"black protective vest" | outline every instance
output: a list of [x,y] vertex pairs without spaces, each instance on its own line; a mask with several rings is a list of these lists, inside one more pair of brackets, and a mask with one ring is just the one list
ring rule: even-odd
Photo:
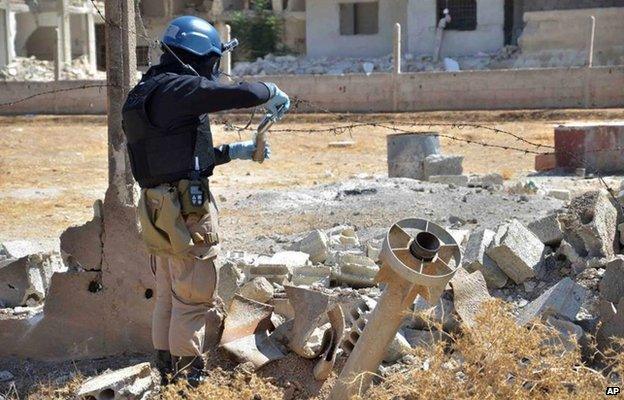
[[198,118],[189,119],[188,123],[167,129],[154,126],[149,119],[146,108],[151,96],[158,86],[176,78],[178,75],[171,73],[163,73],[141,82],[131,90],[123,107],[123,128],[127,141],[127,146],[134,178],[142,188],[153,187],[163,183],[168,183],[190,178],[195,166],[195,157],[199,158],[200,176],[211,176],[215,165],[215,156],[208,116],[204,114]]

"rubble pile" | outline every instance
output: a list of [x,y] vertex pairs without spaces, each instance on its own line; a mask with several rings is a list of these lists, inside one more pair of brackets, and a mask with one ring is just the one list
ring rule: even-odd
[[[290,55],[278,56],[269,54],[263,58],[259,58],[255,61],[249,62],[240,61],[234,64],[233,74],[238,76],[291,75],[307,74],[324,75],[339,75],[351,73],[392,72],[392,55],[375,58],[318,57],[312,58]],[[457,57],[453,60],[459,64],[461,70],[481,70],[511,68],[517,55],[517,46],[505,46],[499,52],[491,54],[481,52],[477,55]],[[416,56],[412,54],[404,54],[402,60],[402,71],[407,72],[440,71],[447,70],[444,60],[433,62],[431,56]]]
[[[9,64],[0,69],[0,80],[9,81],[52,81],[55,79],[54,72],[55,66],[53,61],[35,59],[34,55],[30,57],[17,57]],[[66,80],[78,80],[105,79],[105,72],[101,71],[92,72],[89,66],[87,56],[82,56],[72,60],[72,65],[69,67],[63,67],[61,75],[61,79]]]
[[[396,335],[385,350],[381,372],[399,369],[408,364],[412,349],[447,341],[452,334],[479,327],[477,315],[491,299],[499,299],[511,305],[518,326],[529,326],[537,320],[557,329],[565,343],[572,347],[577,342],[589,353],[587,337],[596,336],[599,348],[613,346],[613,338],[624,338],[624,258],[617,228],[622,218],[606,193],[595,191],[583,193],[571,199],[566,207],[527,224],[513,218],[501,222],[496,229],[463,230],[466,221],[450,216],[447,230],[462,249],[463,262],[439,297],[434,295],[430,305],[425,296],[418,295],[409,308]],[[228,251],[223,254],[217,289],[226,307],[221,337],[214,339],[223,353],[257,370],[288,355],[315,361],[314,378],[323,381],[330,376],[337,358],[353,351],[380,299],[385,286],[378,284],[383,271],[379,255],[387,233],[363,237],[355,226],[339,225],[328,229],[315,229],[282,241],[272,254],[257,254],[240,251]],[[38,305],[43,300],[49,275],[60,268],[51,266],[48,256],[25,256],[14,258],[4,250],[5,259],[0,262],[0,281],[6,282],[5,273],[20,284],[21,293],[8,295],[0,288],[0,301],[16,313],[25,311],[23,305]],[[109,373],[84,383],[80,393],[95,396],[100,393],[150,392],[154,381],[144,366],[136,366],[121,373]],[[496,191],[504,183],[499,175],[471,177],[468,184]],[[519,192],[537,190],[529,183],[510,189]]]

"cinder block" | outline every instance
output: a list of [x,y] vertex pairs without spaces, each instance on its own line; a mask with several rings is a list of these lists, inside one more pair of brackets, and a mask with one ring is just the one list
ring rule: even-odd
[[619,303],[620,299],[624,298],[624,259],[621,255],[617,258],[611,261],[606,265],[604,274],[599,285],[600,295],[603,299],[616,304]]
[[561,215],[559,219],[562,225],[564,237],[575,249],[581,257],[603,257],[610,258],[614,257],[617,240],[617,211],[605,193],[598,191],[584,193],[573,198],[569,205],[567,213]]
[[462,175],[463,171],[463,156],[437,154],[433,154],[425,157],[423,164],[425,179],[429,179],[430,176],[438,175]]
[[507,284],[508,277],[498,266],[485,252],[487,248],[492,242],[495,236],[495,232],[488,229],[481,229],[471,234],[465,247],[463,266],[468,272],[481,271],[487,283],[488,287],[495,288],[502,288]]
[[556,157],[554,153],[546,153],[544,154],[539,154],[535,156],[535,170],[539,172],[542,171],[546,171],[551,170],[556,168]]
[[155,382],[151,370],[150,363],[146,362],[114,371],[106,372],[99,376],[87,379],[81,386],[76,394],[77,399],[140,399],[147,395],[155,386]]
[[563,239],[563,232],[557,214],[552,214],[535,221],[529,224],[528,227],[544,244],[551,246],[558,246]]
[[519,284],[530,278],[535,277],[535,268],[540,266],[545,247],[538,237],[524,226],[518,221],[514,219],[508,224],[503,225],[498,228],[495,238],[486,251],[486,253],[498,266],[508,276],[516,283]]
[[545,314],[561,316],[569,320],[574,320],[578,312],[587,293],[585,288],[566,277],[550,288],[540,296],[525,307],[518,317],[518,323],[524,325]]

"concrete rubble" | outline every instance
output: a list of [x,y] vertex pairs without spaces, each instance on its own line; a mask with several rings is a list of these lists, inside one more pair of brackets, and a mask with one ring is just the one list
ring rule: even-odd
[[486,249],[490,246],[496,234],[494,231],[487,229],[480,229],[471,234],[465,247],[463,263],[464,268],[469,272],[480,271],[489,287],[496,288],[503,288],[507,283],[508,277],[486,253]]
[[[234,64],[233,73],[238,76],[256,75],[260,76],[269,75],[316,74],[339,75],[350,73],[367,73],[372,67],[372,72],[392,72],[392,55],[374,58],[324,57],[308,58],[310,57],[288,55],[280,56],[269,54],[263,58],[259,58],[252,62],[238,62]],[[517,47],[511,46],[505,46],[500,51],[490,54],[482,53],[472,56],[460,56],[453,59],[461,70],[479,70],[505,68],[512,67],[517,57]],[[409,53],[402,57],[402,71],[407,72],[438,71],[446,71],[444,59],[434,63],[430,55],[417,56]]]
[[464,324],[470,328],[475,328],[477,325],[477,317],[482,310],[484,304],[492,299],[488,291],[485,279],[480,271],[469,273],[462,268],[459,268],[450,282],[453,289],[454,301],[454,308]]
[[562,215],[560,220],[564,231],[564,237],[575,249],[581,257],[612,257],[615,253],[617,226],[617,211],[606,194],[598,191],[584,193],[572,199],[568,208],[568,212]]
[[[596,334],[596,339],[598,343],[598,348],[603,350],[614,345],[614,339],[624,339],[624,299],[622,299],[616,304],[603,300],[600,304],[600,317],[601,323]],[[622,347],[618,346],[615,351],[620,351],[624,350]]]
[[463,164],[463,156],[449,155],[437,154],[433,154],[426,157],[423,162],[423,169],[425,177],[427,180],[432,176],[445,176],[462,175],[463,171],[462,162]]
[[156,380],[152,373],[150,363],[145,362],[136,365],[113,371],[108,371],[98,376],[85,380],[76,393],[76,397],[81,400],[100,399],[109,399],[132,400],[148,399],[154,392],[156,385]]
[[618,257],[609,262],[605,267],[605,271],[600,283],[599,289],[601,298],[615,304],[619,303],[620,299],[624,298],[624,257],[618,255]]
[[[33,56],[29,57],[15,57],[12,62],[0,69],[0,80],[7,81],[54,81],[55,77],[54,68],[54,61],[41,60],[37,59]],[[82,56],[72,60],[72,65],[68,67],[63,67],[62,74],[63,79],[78,80],[106,79],[105,71],[100,71],[92,72],[86,56]]]
[[273,297],[274,293],[274,287],[266,278],[262,277],[255,277],[250,281],[246,283],[240,288],[239,293],[242,296],[248,299],[256,301],[260,303],[266,303]]
[[560,244],[563,239],[563,233],[558,214],[552,214],[532,222],[527,227],[546,245],[555,247]]
[[514,219],[510,223],[502,225],[498,228],[494,239],[486,251],[486,253],[498,266],[503,272],[516,283],[519,284],[530,278],[535,277],[535,269],[541,265],[544,249],[544,245],[539,238],[518,221]]
[[521,325],[525,325],[534,320],[544,315],[554,315],[563,317],[569,320],[575,319],[587,294],[587,290],[568,277],[566,277],[529,304],[524,308],[518,317],[518,321]]
[[310,337],[315,329],[320,325],[320,320],[324,315],[329,306],[329,296],[318,291],[287,285],[285,289],[291,304],[295,312],[294,323],[288,339],[288,344],[291,350],[305,358],[317,358],[322,349],[315,349],[310,346],[308,342]]
[[10,258],[0,261],[0,280],[3,284],[0,287],[0,304],[4,304],[5,307],[32,306],[42,303],[46,297],[52,275],[56,272],[61,272],[67,270],[58,256],[52,253],[40,253],[24,256],[17,259]]

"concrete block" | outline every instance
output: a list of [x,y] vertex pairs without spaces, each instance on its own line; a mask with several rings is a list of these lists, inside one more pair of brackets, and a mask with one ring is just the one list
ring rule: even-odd
[[155,388],[155,381],[151,370],[150,363],[147,362],[124,368],[119,370],[106,372],[99,376],[87,379],[80,387],[76,393],[76,397],[80,399],[110,399],[131,400],[148,398],[150,394]]
[[620,122],[571,124],[561,125],[555,128],[555,150],[557,166],[568,170],[572,170],[581,167],[592,173],[598,172],[603,174],[624,172],[624,123]]
[[546,192],[546,196],[547,196],[564,201],[566,201],[570,200],[571,196],[571,194],[570,190],[560,189],[548,189]]
[[59,249],[59,243],[58,239],[43,239],[39,240],[19,240],[5,241],[0,244],[0,260],[13,258],[14,259],[21,258],[32,254],[47,253],[58,253]]
[[491,299],[486,285],[486,281],[480,271],[469,273],[462,268],[458,268],[450,283],[453,289],[454,298],[453,296],[455,310],[465,325],[471,328],[477,326],[477,318],[484,304]]
[[463,171],[462,162],[463,164],[463,156],[437,154],[433,154],[425,157],[423,164],[423,168],[425,179],[429,179],[430,176],[439,175],[462,175]]
[[491,173],[485,175],[470,177],[468,184],[469,187],[476,187],[489,188],[498,187],[503,186],[504,180],[501,174],[495,173]]
[[300,251],[281,251],[283,252],[278,252],[273,255],[270,260],[270,264],[281,264],[285,265],[290,268],[308,265],[310,257],[310,255]]
[[234,263],[227,261],[219,268],[218,275],[218,279],[217,294],[223,301],[226,307],[224,308],[227,310],[235,294],[244,280],[244,275]]
[[581,257],[601,257],[612,258],[615,253],[617,221],[617,211],[606,194],[599,191],[593,191],[584,193],[573,198],[566,213],[560,216],[560,220],[564,233],[564,237],[575,249]]
[[61,272],[66,270],[59,257],[53,254],[48,253],[46,254],[36,254],[27,256],[17,259],[11,259],[0,261],[0,302],[7,307],[12,307],[29,305],[30,306],[41,303],[46,296],[52,275],[56,272]]
[[387,153],[388,177],[402,177],[423,180],[425,179],[423,164],[424,159],[429,155],[439,153],[440,148],[439,135],[433,133],[403,134],[393,134],[387,136]]
[[518,324],[525,325],[533,320],[544,315],[552,315],[561,316],[569,320],[574,320],[586,296],[587,290],[567,277],[560,281],[526,306],[518,316]]
[[335,281],[338,285],[345,285],[356,288],[375,286],[374,280],[379,270],[379,266],[371,259],[365,256],[351,253],[340,253],[335,257],[336,268],[332,269],[331,281]]
[[269,257],[264,258],[260,257],[255,265],[245,266],[248,268],[245,272],[245,279],[250,280],[256,277],[265,277],[272,283],[276,283],[281,285],[290,280],[291,274],[291,268],[284,264],[271,263],[271,258]]
[[316,266],[306,266],[293,269],[292,278],[291,280],[294,285],[303,285],[310,286],[314,285],[328,287],[330,282],[331,272],[331,267],[322,265]]
[[239,291],[240,295],[248,299],[256,301],[262,303],[266,303],[272,298],[274,294],[274,290],[273,286],[266,278],[262,277],[256,277],[242,286]]
[[468,185],[468,176],[464,175],[432,175],[428,177],[428,181],[433,183],[437,183],[450,185],[454,185],[460,187],[464,187]]
[[546,245],[555,247],[559,245],[563,239],[563,231],[557,214],[553,214],[544,217],[529,224],[528,227],[540,240],[540,241]]
[[489,288],[501,288],[505,286],[508,280],[507,276],[489,256],[485,252],[494,239],[496,233],[488,229],[482,229],[472,233],[469,237],[464,253],[463,266],[468,272],[481,271]]
[[618,256],[617,258],[611,261],[606,265],[604,274],[599,284],[600,296],[605,300],[616,304],[619,303],[620,299],[624,298],[624,259],[622,256]]
[[[596,334],[596,338],[598,345],[598,349],[603,350],[614,346],[614,340],[623,339],[624,337],[624,299],[620,299],[619,303],[615,304],[607,301],[602,300],[599,307],[600,311],[600,321],[601,323]],[[615,351],[624,351],[623,346],[616,346]]]
[[329,251],[329,239],[326,233],[320,230],[314,230],[294,245],[293,248],[309,255],[309,259],[314,263],[322,263],[327,259]]
[[538,237],[525,227],[518,221],[514,219],[508,224],[500,226],[493,241],[485,252],[498,266],[508,276],[516,283],[519,284],[526,280],[535,276],[535,268],[540,266],[545,247]]
[[455,240],[458,245],[463,246],[463,245],[469,237],[470,235],[470,230],[468,229],[447,229],[447,230]]
[[545,154],[539,154],[535,156],[535,170],[539,172],[551,170],[556,168],[556,157],[554,153],[547,153]]

